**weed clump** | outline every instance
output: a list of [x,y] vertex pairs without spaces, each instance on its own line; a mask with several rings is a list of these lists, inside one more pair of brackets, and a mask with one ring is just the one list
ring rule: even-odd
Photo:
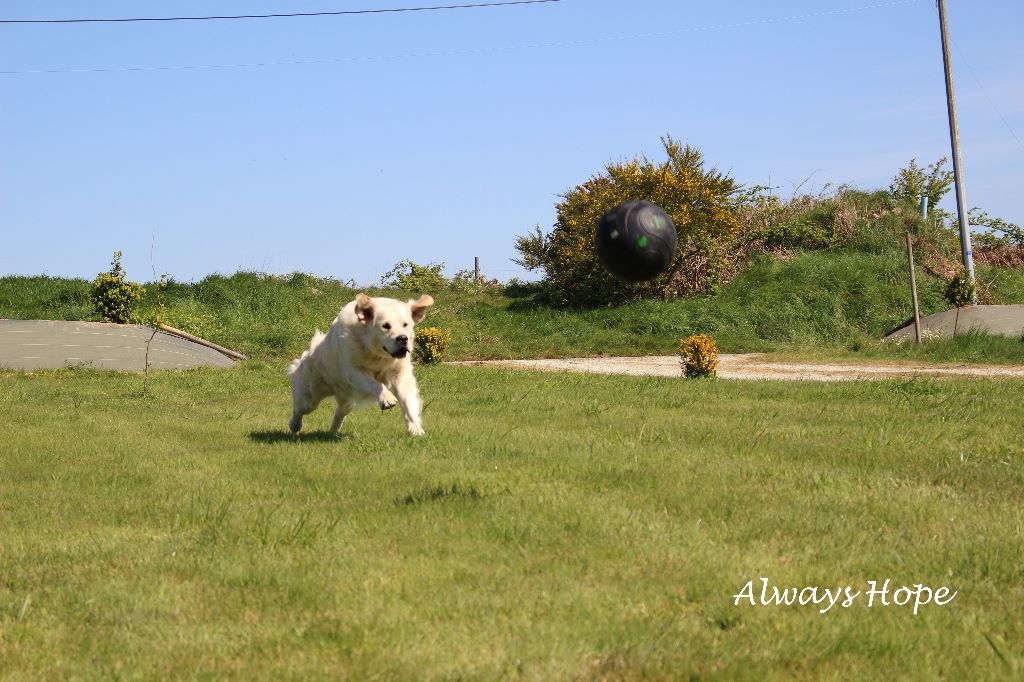
[[970,305],[975,301],[977,292],[975,283],[966,270],[961,268],[949,281],[945,289],[944,295],[947,301],[958,308]]

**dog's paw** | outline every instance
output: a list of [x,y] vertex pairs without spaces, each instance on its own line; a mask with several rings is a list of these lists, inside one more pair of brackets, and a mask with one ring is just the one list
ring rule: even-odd
[[408,426],[408,431],[411,436],[421,436],[425,435],[425,432],[421,425],[416,424],[412,424]]
[[382,410],[387,410],[396,406],[398,402],[394,395],[385,388],[378,402]]

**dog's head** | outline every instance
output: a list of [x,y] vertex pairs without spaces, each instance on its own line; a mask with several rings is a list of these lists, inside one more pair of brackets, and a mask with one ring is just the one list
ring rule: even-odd
[[368,344],[374,353],[398,359],[404,358],[412,352],[414,336],[414,326],[424,318],[426,308],[435,303],[430,295],[422,295],[417,299],[404,302],[388,298],[371,298],[360,292],[356,297],[355,312],[357,320],[366,330]]

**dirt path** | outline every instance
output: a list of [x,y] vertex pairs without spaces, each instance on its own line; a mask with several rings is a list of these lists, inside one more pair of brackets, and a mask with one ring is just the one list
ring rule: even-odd
[[[1024,378],[1024,366],[954,365],[932,365],[920,363],[805,363],[769,361],[764,353],[724,354],[719,356],[718,377],[728,379],[765,379],[788,380],[837,381],[923,376]],[[470,361],[449,364],[480,366],[499,366],[558,371],[646,376],[681,376],[680,360],[678,356],[646,356],[642,357],[611,357],[529,360]]]

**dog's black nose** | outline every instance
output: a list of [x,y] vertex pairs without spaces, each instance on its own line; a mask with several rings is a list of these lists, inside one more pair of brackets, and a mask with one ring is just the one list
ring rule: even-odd
[[409,338],[405,335],[401,335],[395,338],[398,344],[403,345],[401,346],[407,345]]

